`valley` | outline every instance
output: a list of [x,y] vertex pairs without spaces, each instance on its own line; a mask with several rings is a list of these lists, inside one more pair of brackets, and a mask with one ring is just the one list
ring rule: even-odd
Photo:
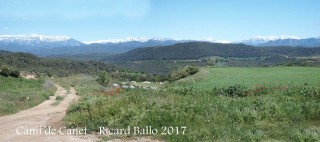
[[0,142],[220,142],[320,142],[320,31],[320,0],[167,0],[0,0]]
[[[1,101],[2,121],[1,128],[11,130],[0,134],[8,140],[16,140],[29,139],[35,141],[45,141],[51,139],[62,141],[187,141],[293,141],[308,140],[315,141],[319,140],[319,96],[319,57],[318,48],[282,47],[257,47],[238,44],[232,45],[198,42],[190,42],[167,46],[138,48],[126,53],[111,55],[101,58],[102,54],[88,54],[88,56],[58,56],[47,58],[39,57],[31,54],[0,51],[1,74],[5,75],[4,69],[8,69],[9,77],[0,76]],[[38,126],[51,126],[40,130],[64,128],[85,131],[81,136],[75,133],[68,135],[17,135],[14,130],[18,129],[18,124],[24,124],[24,128]],[[132,132],[126,134],[98,135],[102,128],[113,130],[124,128],[132,128]],[[151,128],[159,131],[165,128],[179,128],[174,132],[142,133],[133,133],[138,128]],[[21,76],[9,76],[17,71],[26,74],[32,74],[35,79],[26,79]],[[45,87],[53,84],[59,84],[48,91]],[[19,132],[24,133],[23,128],[19,126]],[[180,133],[180,128],[184,129],[184,134]],[[53,97],[54,88],[58,89]]]

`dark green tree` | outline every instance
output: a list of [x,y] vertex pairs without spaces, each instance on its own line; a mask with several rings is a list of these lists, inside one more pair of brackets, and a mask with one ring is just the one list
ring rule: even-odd
[[1,72],[0,70],[0,75],[5,76],[3,77],[7,77],[10,76],[10,72],[11,72],[9,67],[5,65],[2,65],[0,68]]
[[19,78],[20,76],[20,71],[16,70],[12,70],[14,71],[11,71],[9,75],[15,78]]

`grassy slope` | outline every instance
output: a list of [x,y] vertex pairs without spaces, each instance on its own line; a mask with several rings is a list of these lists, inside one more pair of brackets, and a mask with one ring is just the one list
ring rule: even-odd
[[188,81],[180,81],[179,80],[180,84],[187,83],[187,87],[191,87],[191,86],[203,89],[209,90],[215,87],[219,88],[223,87],[227,87],[236,84],[240,84],[250,88],[258,84],[261,85],[263,84],[267,86],[292,85],[303,85],[305,82],[313,86],[320,86],[320,68],[306,67],[272,67],[270,68],[206,68],[207,72],[203,80],[198,81],[194,84],[188,84]]
[[48,89],[43,88],[44,80],[29,80],[22,78],[13,78],[9,77],[7,78],[0,76],[0,116],[15,113],[21,110],[30,108],[39,104],[43,101],[49,98],[49,96],[53,94],[55,90],[54,88]]
[[59,82],[59,84],[63,84],[71,86],[75,88],[77,92],[77,95],[79,95],[83,97],[92,95],[92,93],[93,93],[102,89],[103,89],[103,86],[102,86],[96,82],[96,78],[91,76],[81,74],[77,75],[60,78],[54,81]]
[[[159,91],[143,90],[134,90],[121,92],[117,95],[106,95],[109,93],[95,92],[95,96],[91,95],[100,87],[93,83],[94,78],[81,80],[82,79],[77,77],[79,85],[75,84],[76,89],[80,90],[84,96],[79,103],[71,105],[67,112],[65,119],[65,123],[71,127],[86,127],[91,131],[98,131],[100,126],[107,126],[111,128],[125,128],[128,126],[151,126],[160,130],[162,126],[186,126],[185,135],[156,135],[155,137],[169,141],[231,141],[319,141],[320,121],[320,98],[319,94],[315,97],[311,95],[303,94],[302,90],[291,88],[285,91],[281,90],[266,94],[267,95],[244,97],[246,98],[220,96],[215,92],[197,88],[192,89],[181,86],[177,89],[164,89]],[[264,68],[260,69],[252,68],[239,68],[245,72],[250,72],[249,76],[254,76],[259,71],[265,74],[274,74],[276,70],[293,72],[297,71],[315,73],[316,68]],[[210,75],[211,70],[219,70],[224,71],[228,68],[213,68],[208,71],[202,70],[197,74],[186,80],[192,86],[203,86],[201,81]],[[239,72],[235,71],[233,73],[235,80],[241,80],[245,81],[247,77],[243,77]],[[259,81],[267,81],[272,79],[264,77],[255,77]],[[298,77],[296,81],[303,81]],[[232,79],[228,84],[233,84]],[[317,82],[317,78],[312,81]],[[83,90],[92,90],[87,92]],[[212,86],[217,85],[213,83]]]

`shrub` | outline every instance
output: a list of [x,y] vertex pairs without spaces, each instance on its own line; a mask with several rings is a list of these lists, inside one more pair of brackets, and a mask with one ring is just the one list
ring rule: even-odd
[[199,68],[195,66],[187,66],[183,68],[178,70],[173,71],[170,75],[170,79],[169,80],[173,82],[174,81],[181,79],[194,74],[198,72],[199,70]]
[[45,80],[44,84],[43,82],[43,87],[46,89],[50,89],[54,88],[54,83],[50,80]]
[[250,89],[250,95],[256,95],[254,96],[258,95],[258,96],[262,95],[266,95],[269,91],[270,90],[266,87],[264,86],[266,85],[261,85],[257,84],[254,88]]
[[0,75],[1,75],[5,77],[9,77],[11,71],[10,70],[8,66],[4,65],[3,64],[0,68],[1,72],[0,70]]
[[11,76],[15,78],[19,78],[20,76],[20,71],[16,70],[12,71],[8,74]]
[[5,77],[9,77],[10,76],[16,78],[18,78],[20,76],[20,72],[17,70],[13,70],[9,67],[5,65],[2,65],[0,68],[0,75],[4,76]]
[[101,72],[96,80],[98,83],[104,86],[107,86],[109,82],[110,78],[110,76],[106,71],[102,71],[104,72]]
[[231,86],[230,86],[221,90],[221,95],[233,97],[243,97],[247,96],[248,92],[246,87],[242,85],[236,84]]
[[308,96],[313,96],[311,97],[315,96],[318,96],[319,94],[317,90],[318,89],[316,89],[313,87],[308,85],[308,83],[305,83],[303,87],[300,89],[300,93],[303,95]]

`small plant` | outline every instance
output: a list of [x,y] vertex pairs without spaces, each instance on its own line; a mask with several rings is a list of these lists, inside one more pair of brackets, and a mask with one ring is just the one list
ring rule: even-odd
[[54,83],[50,80],[45,80],[44,84],[43,82],[43,87],[46,89],[50,89],[54,88]]
[[61,101],[65,98],[62,96],[56,96],[56,100],[59,101]]
[[56,101],[50,105],[57,106],[59,103],[60,105],[60,102],[66,97],[64,96],[56,96],[56,100],[55,98]]
[[257,84],[254,88],[250,89],[250,93],[253,95],[257,96],[266,95],[269,91],[269,90],[265,85],[261,85]]
[[308,85],[308,83],[305,83],[303,87],[300,89],[300,93],[305,96],[319,96],[318,90],[313,87]]

